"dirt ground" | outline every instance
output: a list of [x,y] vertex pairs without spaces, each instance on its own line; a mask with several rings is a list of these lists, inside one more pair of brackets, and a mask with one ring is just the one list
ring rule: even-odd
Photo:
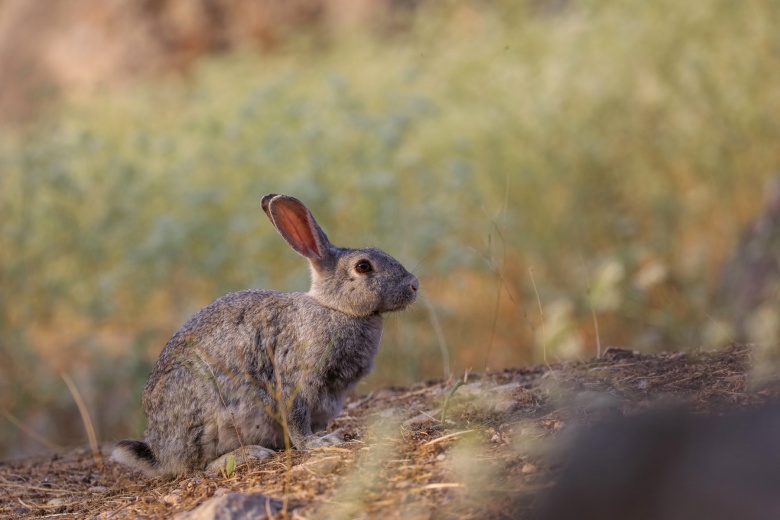
[[[199,473],[168,479],[146,479],[109,461],[110,445],[102,446],[102,464],[86,447],[31,460],[0,463],[0,517],[25,518],[170,518],[191,510],[223,490],[261,493],[279,500],[283,511],[274,518],[417,518],[458,519],[483,518],[527,518],[538,508],[541,495],[553,485],[561,468],[560,449],[580,429],[615,417],[635,415],[646,409],[672,405],[703,414],[719,414],[760,404],[780,393],[777,384],[756,392],[748,389],[751,348],[736,345],[720,352],[643,355],[624,349],[609,349],[600,359],[521,368],[471,376],[452,393],[458,381],[428,382],[405,388],[390,388],[352,398],[331,427],[341,429],[347,443],[307,452],[281,452],[272,458],[239,465],[231,475]],[[442,407],[447,411],[442,423]]]

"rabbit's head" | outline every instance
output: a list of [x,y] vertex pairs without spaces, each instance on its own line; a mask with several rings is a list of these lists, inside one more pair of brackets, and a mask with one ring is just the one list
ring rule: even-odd
[[274,226],[292,249],[309,260],[312,276],[312,283],[309,295],[321,305],[358,317],[364,317],[403,309],[415,301],[419,284],[417,278],[406,270],[398,261],[380,250],[372,248],[354,249],[336,247],[330,242],[305,205],[295,198],[283,195],[270,194],[263,197],[261,205]]

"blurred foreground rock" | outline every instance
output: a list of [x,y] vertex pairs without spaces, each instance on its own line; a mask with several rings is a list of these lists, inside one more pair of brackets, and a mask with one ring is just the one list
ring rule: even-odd
[[723,520],[767,520],[780,518],[780,407],[776,404],[750,412],[718,417],[697,416],[680,411],[655,412],[600,425],[584,433],[575,443],[567,457],[569,461],[558,482],[546,498],[538,520],[555,520],[575,518],[582,520],[673,520],[694,519]]

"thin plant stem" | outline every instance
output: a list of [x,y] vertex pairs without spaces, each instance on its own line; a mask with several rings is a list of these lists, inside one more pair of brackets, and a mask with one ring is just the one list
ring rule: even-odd
[[538,291],[535,282],[533,274],[533,267],[529,267],[529,273],[532,283],[533,288],[535,293],[540,314],[541,322],[542,345],[543,347],[543,362],[547,367],[550,372],[555,376],[549,363],[547,359],[546,342],[545,325],[543,313],[543,309]]
[[451,372],[449,352],[444,334],[433,305],[426,297],[423,300],[429,315],[430,320],[432,325],[441,351],[444,368],[444,376],[449,379],[451,376]]
[[89,413],[80,393],[70,377],[65,373],[60,373],[61,377],[70,391],[79,410],[89,441],[94,461],[97,467],[102,470],[104,467],[101,454],[97,442],[97,438],[93,424]]
[[12,414],[4,408],[0,408],[0,414],[2,415],[10,422],[20,430],[33,439],[51,450],[62,450],[63,447],[50,441],[37,433],[28,427]]

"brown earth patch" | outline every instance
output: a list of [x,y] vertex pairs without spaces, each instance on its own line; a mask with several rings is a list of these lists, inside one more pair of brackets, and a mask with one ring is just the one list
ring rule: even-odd
[[456,382],[425,382],[406,388],[387,388],[363,397],[353,397],[330,428],[339,428],[349,441],[333,447],[303,452],[293,451],[239,466],[231,476],[204,473],[183,475],[173,479],[146,479],[107,460],[110,446],[103,446],[104,469],[99,469],[88,449],[76,449],[35,459],[0,463],[0,516],[19,518],[168,518],[194,509],[221,489],[258,492],[287,502],[287,511],[275,518],[526,518],[539,504],[539,496],[555,482],[561,465],[554,455],[572,432],[607,419],[629,415],[670,403],[704,414],[719,414],[764,403],[780,392],[776,384],[755,392],[748,388],[751,349],[742,345],[718,352],[645,355],[622,349],[610,349],[599,359],[507,370],[481,375],[472,374],[452,395],[443,423],[442,408]]

